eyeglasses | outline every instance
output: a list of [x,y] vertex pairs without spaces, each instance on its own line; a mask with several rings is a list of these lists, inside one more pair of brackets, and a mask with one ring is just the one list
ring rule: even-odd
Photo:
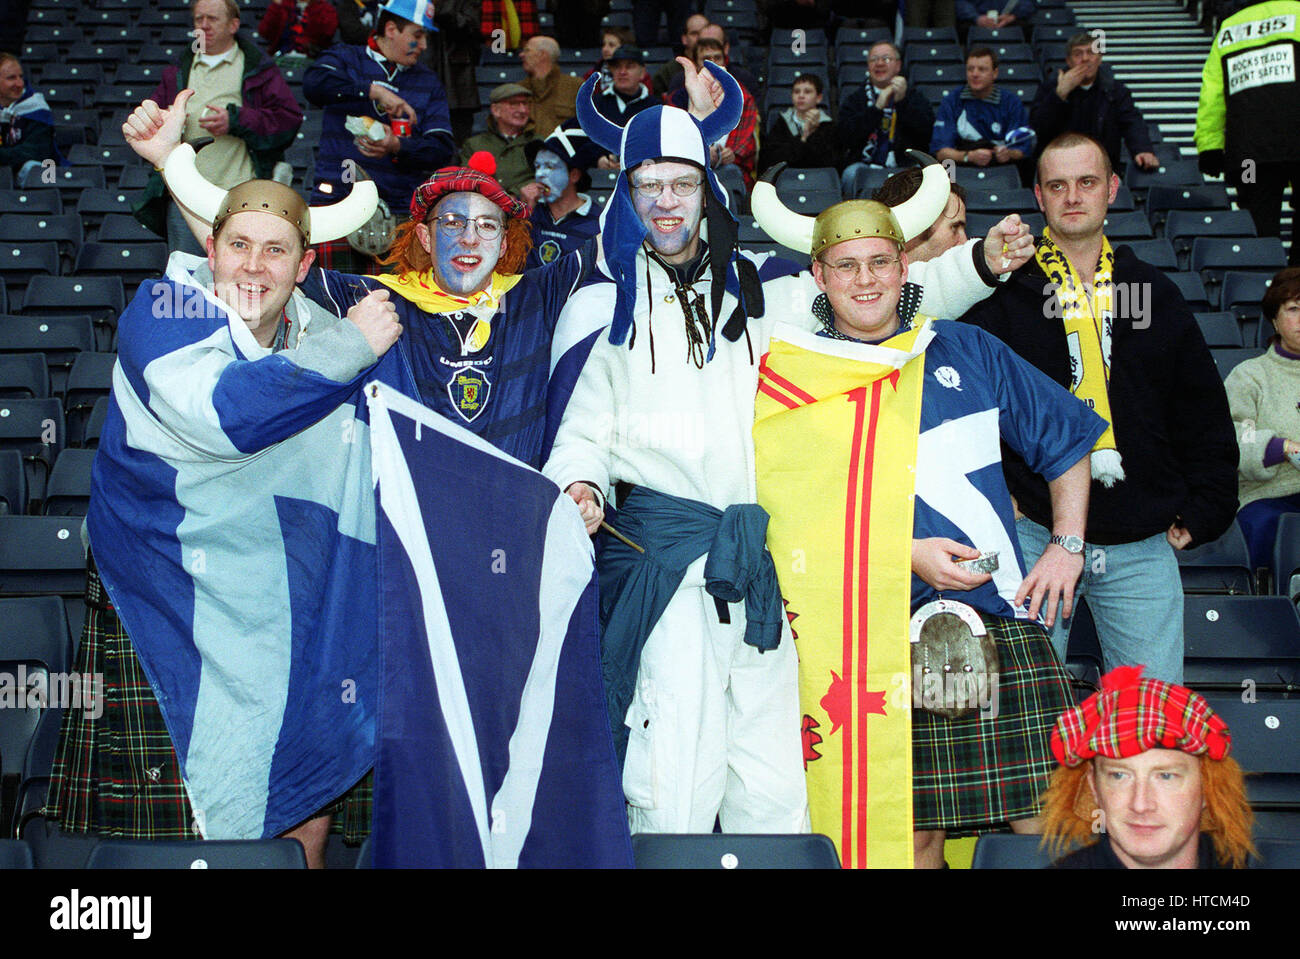
[[840,279],[847,282],[856,279],[864,266],[876,279],[885,280],[892,278],[896,273],[901,261],[900,257],[892,257],[880,255],[865,261],[849,259],[840,260],[832,263],[820,259],[823,267],[836,273]]
[[447,213],[435,218],[439,230],[446,234],[458,236],[464,233],[472,221],[479,237],[485,239],[494,239],[501,235],[505,225],[499,219],[485,215],[470,219],[455,213]]
[[662,181],[646,180],[631,184],[641,197],[648,199],[658,199],[665,187],[671,187],[672,192],[679,197],[687,197],[693,195],[700,187],[703,180],[696,178],[681,178],[667,183]]
[[888,63],[898,58],[890,53],[886,55],[877,55],[868,57],[868,64],[883,63]]

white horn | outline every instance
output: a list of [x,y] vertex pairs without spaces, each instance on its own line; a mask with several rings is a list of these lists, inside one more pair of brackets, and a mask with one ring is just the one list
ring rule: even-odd
[[915,195],[891,209],[903,233],[905,240],[909,241],[925,232],[938,220],[946,208],[951,190],[951,182],[944,166],[928,155],[916,150],[909,150],[908,154],[922,163],[922,182]]
[[765,173],[761,179],[755,183],[751,197],[751,211],[758,225],[776,242],[790,249],[811,254],[815,218],[793,212],[786,208],[776,193],[774,181],[786,164],[778,164]]
[[313,245],[345,237],[359,229],[370,220],[376,210],[379,199],[375,183],[371,180],[354,182],[352,191],[342,201],[326,206],[310,207],[311,235],[309,241]]
[[224,201],[227,191],[211,183],[197,170],[195,149],[190,145],[183,143],[173,149],[164,164],[163,175],[168,188],[178,202],[207,224],[211,224],[216,217]]

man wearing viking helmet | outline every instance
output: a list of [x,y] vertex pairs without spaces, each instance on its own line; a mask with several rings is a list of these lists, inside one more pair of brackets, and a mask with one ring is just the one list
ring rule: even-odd
[[817,288],[812,324],[776,324],[759,377],[755,433],[759,503],[772,514],[767,540],[799,639],[799,681],[812,829],[833,837],[846,867],[940,867],[946,830],[972,831],[1009,821],[1016,831],[1035,832],[1036,803],[1050,768],[1048,737],[1057,712],[1071,701],[1068,681],[1039,618],[1040,605],[1049,621],[1060,597],[1067,609],[1082,563],[1064,550],[1047,552],[1027,575],[1015,536],[1015,513],[1001,470],[1001,442],[1018,451],[1050,485],[1056,532],[1081,537],[1087,508],[1089,447],[1106,426],[1101,419],[994,338],[961,323],[936,323],[905,294],[910,272],[899,211],[870,200],[846,200],[812,219],[785,210],[770,183],[761,182],[752,197],[756,221],[779,243],[811,253]]
[[[344,236],[370,217],[376,201],[373,185],[363,184],[336,207],[311,211],[293,190],[272,181],[255,180],[212,193],[206,259],[174,252],[162,280],[144,282],[118,323],[118,358],[107,420],[96,457],[87,526],[89,544],[86,629],[77,655],[80,674],[103,677],[103,709],[66,712],[50,787],[50,816],[66,830],[137,839],[255,838],[286,834],[302,841],[310,864],[322,865],[330,809],[367,770],[373,736],[362,711],[339,700],[339,677],[364,674],[364,651],[354,639],[373,630],[373,604],[328,602],[326,583],[348,582],[357,569],[352,543],[375,532],[367,448],[337,439],[356,424],[352,398],[364,376],[402,333],[386,290],[363,296],[340,318],[313,304],[297,289],[315,258],[308,245]],[[150,135],[162,112],[149,100],[129,117],[123,132],[130,143]],[[274,678],[292,670],[304,699],[289,703]],[[169,114],[177,136],[191,91],[183,91]],[[335,652],[302,657],[300,646],[309,637]]]
[[[552,352],[557,371],[579,354],[585,359],[544,471],[578,502],[593,532],[601,521],[605,499],[616,500],[615,536],[604,543],[598,559],[607,699],[633,831],[710,832],[717,818],[726,832],[792,832],[807,829],[807,805],[800,758],[795,652],[763,534],[767,516],[754,505],[753,404],[771,321],[781,318],[812,325],[804,279],[737,249],[737,226],[708,162],[709,144],[726,135],[739,118],[743,95],[725,70],[705,64],[725,92],[716,111],[698,121],[684,111],[663,105],[644,111],[618,129],[592,107],[593,79],[578,95],[578,119],[592,140],[620,156],[622,174],[602,216],[603,267],[566,307]],[[1002,223],[996,233],[991,264],[982,245],[972,244],[929,268],[945,312],[959,312],[992,289],[993,269],[1017,266],[1033,246],[1016,221]],[[917,233],[927,229],[945,207],[949,181],[937,165],[920,194],[899,211]]]

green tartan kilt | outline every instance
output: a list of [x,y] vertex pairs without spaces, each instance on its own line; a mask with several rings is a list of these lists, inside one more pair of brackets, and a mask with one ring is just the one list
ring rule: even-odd
[[[88,710],[69,709],[64,712],[45,812],[66,831],[127,839],[199,839],[193,812],[180,775],[178,759],[151,686],[95,570],[88,570],[85,622],[75,668],[80,674],[102,675],[101,714],[96,720]],[[343,796],[316,814],[333,813],[331,832],[342,833],[346,844],[359,845],[370,832],[373,777],[372,771]]]
[[999,667],[996,715],[983,715],[979,710],[952,721],[918,708],[912,709],[913,747],[914,828],[918,830],[944,830],[956,835],[990,831],[1005,822],[1034,817],[1040,811],[1039,798],[1057,764],[1050,750],[1050,735],[1058,716],[1073,704],[1068,675],[1058,661],[1047,632],[1035,623],[983,615],[984,625],[996,639]]

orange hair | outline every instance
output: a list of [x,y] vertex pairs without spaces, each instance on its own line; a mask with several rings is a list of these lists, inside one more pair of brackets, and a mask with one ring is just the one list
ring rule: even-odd
[[[1253,815],[1246,796],[1243,772],[1233,757],[1215,760],[1200,756],[1204,806],[1199,830],[1210,835],[1219,864],[1244,869],[1248,857],[1255,853],[1251,838]],[[1094,824],[1100,822],[1101,812],[1087,784],[1087,771],[1092,766],[1090,761],[1073,768],[1061,766],[1056,769],[1042,798],[1043,845],[1054,858],[1064,854],[1071,845],[1086,846],[1097,840]]]
[[[380,264],[394,267],[393,272],[399,275],[412,272],[421,273],[427,272],[432,266],[431,257],[420,242],[416,230],[417,221],[409,220],[396,228],[394,238],[387,255],[378,259]],[[503,275],[514,275],[522,272],[524,264],[532,247],[531,227],[527,220],[508,217],[506,228],[506,248],[493,271]]]

